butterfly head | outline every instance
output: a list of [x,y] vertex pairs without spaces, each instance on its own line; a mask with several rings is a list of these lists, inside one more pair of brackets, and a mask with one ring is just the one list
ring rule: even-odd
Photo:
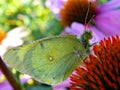
[[92,15],[89,19],[89,21],[87,23],[88,16],[90,12],[90,10],[92,3],[95,3],[90,0],[88,3],[87,14],[86,12],[85,19],[85,25],[84,23],[85,28],[83,33],[78,35],[77,37],[81,43],[85,48],[88,53],[89,51],[90,46],[93,46],[91,45],[90,45],[89,40],[92,39],[92,31],[87,29],[88,24],[89,24],[94,17],[96,15],[92,14]]
[[77,36],[77,38],[85,48],[87,51],[88,53],[89,51],[89,49],[91,45],[90,45],[89,41],[92,37],[92,32],[87,30],[85,30],[82,34]]

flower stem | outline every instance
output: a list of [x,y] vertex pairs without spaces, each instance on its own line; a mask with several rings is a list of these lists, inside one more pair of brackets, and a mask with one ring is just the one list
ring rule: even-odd
[[22,90],[22,88],[20,84],[17,80],[12,73],[7,67],[5,63],[3,61],[1,57],[0,58],[0,68],[3,73],[7,79],[9,83],[10,83],[14,90]]

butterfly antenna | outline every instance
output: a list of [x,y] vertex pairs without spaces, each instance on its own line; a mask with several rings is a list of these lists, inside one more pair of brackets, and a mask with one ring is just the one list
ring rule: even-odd
[[88,0],[89,2],[88,3],[88,7],[86,12],[85,21],[85,28],[83,33],[77,36],[77,39],[80,40],[80,41],[84,46],[86,49],[88,53],[89,51],[90,44],[89,41],[92,37],[92,31],[87,30],[87,24],[89,24],[94,17],[96,15],[93,15],[89,21],[87,21],[90,10],[90,9],[92,2],[93,1]]
[[[85,30],[87,30],[87,28],[86,27],[89,22],[87,24],[87,20],[90,8],[91,4],[91,1],[89,1],[88,4],[88,6],[85,18]],[[91,21],[91,20],[90,19],[90,21]]]
[[95,16],[94,14],[88,22],[89,24],[91,21]]
[[89,48],[90,46],[89,41],[92,37],[92,32],[91,31],[87,31],[87,23],[88,25],[93,18],[94,16],[94,14],[88,22],[87,21],[90,10],[90,7],[92,2],[90,0],[88,3],[88,6],[85,18],[85,30],[83,34],[81,35],[81,39],[82,43],[86,49],[87,51],[88,52],[89,52]]

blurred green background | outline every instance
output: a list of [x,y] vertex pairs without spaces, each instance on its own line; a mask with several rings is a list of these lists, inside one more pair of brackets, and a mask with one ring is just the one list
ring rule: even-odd
[[25,39],[30,40],[34,40],[39,39],[45,37],[56,35],[60,34],[60,33],[63,28],[60,24],[58,20],[55,17],[50,11],[49,9],[45,7],[45,1],[47,0],[0,0],[0,29],[5,31],[6,32],[7,32],[16,27],[20,26],[24,26],[27,28],[25,29],[28,33],[29,31],[29,36]]

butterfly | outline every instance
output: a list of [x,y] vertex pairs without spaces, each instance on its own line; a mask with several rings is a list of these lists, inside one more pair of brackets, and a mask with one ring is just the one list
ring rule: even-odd
[[[31,76],[37,80],[43,83],[50,84],[55,84],[61,82],[67,78],[73,71],[76,67],[80,65],[80,64],[88,55],[88,48],[84,47],[86,46],[82,44],[85,42],[89,42],[88,41],[91,37],[91,32],[84,32],[81,39],[79,39],[74,35],[73,35],[53,36],[53,37],[42,39],[26,44],[16,47],[9,49],[3,56],[5,61],[10,67],[14,68],[19,71],[23,73],[27,74]],[[83,37],[89,34],[90,37],[85,41]]]
[[32,42],[16,47],[9,49],[3,56],[5,61],[10,67],[14,68],[20,72],[27,74],[31,76],[38,81],[42,82],[43,83],[52,85],[55,84],[59,83],[63,81],[79,66],[88,55],[89,54],[89,50],[90,44],[89,46],[89,41],[92,37],[92,35],[91,31],[84,30],[86,31],[82,33],[83,34],[77,36],[75,35],[67,35],[55,36],[42,39]]

